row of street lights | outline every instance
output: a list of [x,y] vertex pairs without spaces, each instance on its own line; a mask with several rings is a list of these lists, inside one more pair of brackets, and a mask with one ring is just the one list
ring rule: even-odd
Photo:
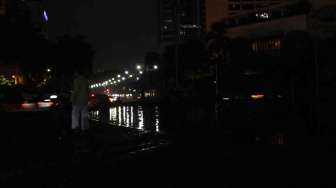
[[[141,65],[137,65],[136,68],[138,75],[134,74],[127,70],[125,70],[123,75],[119,74],[114,77],[111,78],[107,80],[103,81],[99,83],[95,83],[91,85],[90,86],[91,89],[96,88],[107,87],[105,86],[112,85],[116,85],[128,79],[133,79],[133,77],[136,81],[140,80],[140,76],[144,73],[143,68]],[[153,68],[155,70],[159,69],[158,68],[158,65],[154,65]]]

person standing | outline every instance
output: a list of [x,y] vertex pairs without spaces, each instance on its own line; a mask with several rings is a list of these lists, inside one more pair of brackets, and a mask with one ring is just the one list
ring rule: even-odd
[[74,79],[73,88],[71,96],[72,108],[72,123],[71,127],[73,131],[77,131],[78,130],[84,132],[88,130],[89,129],[88,112],[89,87],[89,82],[82,72],[76,71],[74,75]]

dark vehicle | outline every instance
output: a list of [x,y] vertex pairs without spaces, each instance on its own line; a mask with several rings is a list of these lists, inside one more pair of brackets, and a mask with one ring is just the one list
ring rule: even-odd
[[22,162],[26,160],[51,157],[58,143],[60,127],[63,122],[60,121],[60,113],[62,113],[57,95],[53,94],[40,93],[20,86],[14,87],[0,87],[0,116],[1,120],[0,135],[0,146],[4,151],[5,155],[14,163]]
[[4,88],[0,88],[0,111],[3,112],[13,112],[11,113],[20,112],[29,112],[46,111],[54,109],[56,109],[59,104],[57,100],[57,95],[42,95],[37,93],[26,91],[21,87],[2,87]]

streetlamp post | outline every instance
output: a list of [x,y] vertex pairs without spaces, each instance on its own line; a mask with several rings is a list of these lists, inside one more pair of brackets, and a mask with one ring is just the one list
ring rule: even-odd
[[179,44],[181,39],[180,38],[180,34],[181,30],[180,25],[181,21],[180,12],[180,0],[176,0],[175,14],[176,20],[176,33],[175,50],[175,84],[176,90],[179,86],[179,52]]

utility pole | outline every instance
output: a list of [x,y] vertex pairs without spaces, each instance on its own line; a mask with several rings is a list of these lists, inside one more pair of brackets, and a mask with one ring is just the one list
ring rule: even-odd
[[179,86],[179,47],[181,38],[180,37],[181,33],[181,29],[180,25],[181,21],[180,13],[181,9],[181,2],[180,0],[176,0],[175,12],[176,26],[176,30],[175,53],[175,88],[177,89]]
[[316,133],[319,137],[321,132],[320,128],[321,128],[319,124],[319,104],[320,86],[320,79],[319,68],[320,70],[319,63],[319,42],[317,38],[314,38],[313,40],[314,58],[314,83],[315,81],[314,88],[314,104],[312,118],[312,123],[313,129],[316,129]]

